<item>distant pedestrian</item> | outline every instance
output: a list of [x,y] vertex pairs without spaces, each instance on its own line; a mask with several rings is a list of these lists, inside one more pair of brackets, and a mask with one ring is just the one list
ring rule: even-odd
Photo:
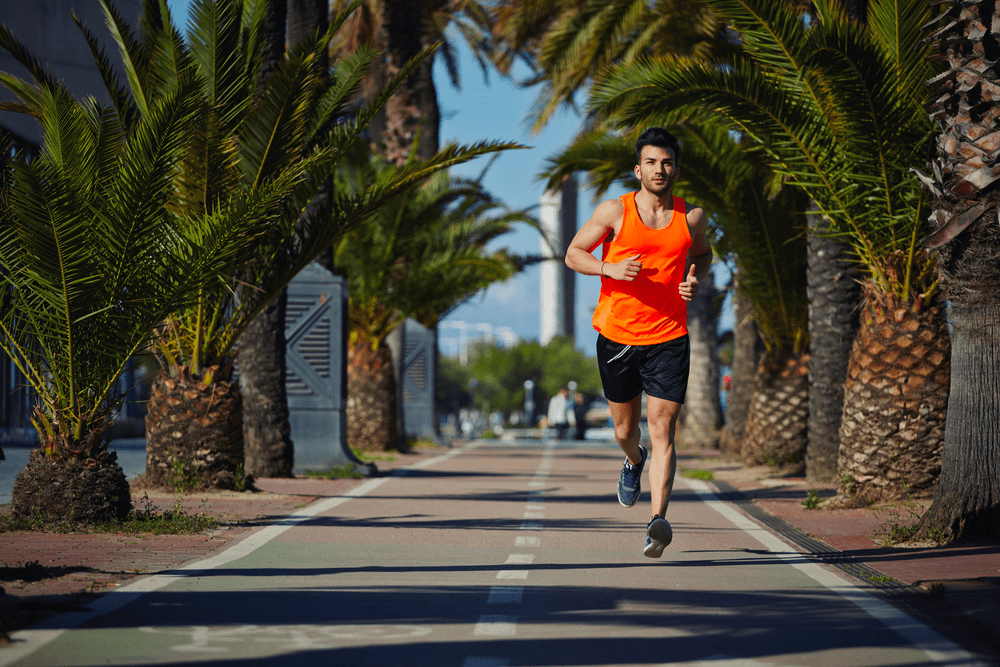
[[550,401],[547,414],[548,426],[557,430],[557,439],[564,440],[569,426],[567,412],[569,408],[568,401],[568,389],[563,386],[559,391]]
[[[672,539],[672,529],[665,517],[676,471],[675,426],[686,393],[690,352],[687,331],[687,302],[694,299],[712,261],[712,251],[706,235],[708,217],[702,209],[670,193],[678,177],[680,144],[674,136],[662,128],[650,128],[637,139],[634,173],[641,183],[640,191],[602,202],[572,240],[564,258],[568,267],[584,275],[601,275],[601,294],[592,321],[599,334],[597,346],[598,365],[613,422],[616,440],[627,457],[619,480],[618,499],[626,507],[634,506],[640,495],[641,475],[647,459],[647,451],[640,444],[641,393],[646,392],[649,437],[653,452],[649,476],[652,509],[643,554],[658,559]],[[590,254],[603,243],[601,260]]]
[[575,419],[575,440],[584,440],[587,428],[586,419],[587,407],[583,393],[577,392],[574,398],[573,412]]

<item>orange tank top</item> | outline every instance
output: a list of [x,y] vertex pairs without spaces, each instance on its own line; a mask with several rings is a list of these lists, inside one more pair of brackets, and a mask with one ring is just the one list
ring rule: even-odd
[[680,297],[678,286],[685,280],[687,254],[692,242],[686,216],[686,203],[679,197],[673,196],[673,215],[669,224],[661,229],[651,229],[642,222],[637,209],[634,192],[622,196],[624,211],[620,232],[614,239],[603,243],[602,261],[615,262],[639,254],[642,267],[635,281],[619,281],[603,276],[599,302],[593,316],[593,327],[607,338],[618,343],[630,345],[645,345],[661,343],[681,337],[687,333],[687,302]]

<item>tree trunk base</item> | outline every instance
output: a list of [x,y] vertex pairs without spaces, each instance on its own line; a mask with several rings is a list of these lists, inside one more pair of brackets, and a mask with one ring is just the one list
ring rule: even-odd
[[741,452],[745,465],[759,465],[764,464],[787,471],[804,471],[804,459],[807,443],[808,397],[808,354],[797,355],[787,353],[775,355],[766,354],[761,358],[755,378],[755,386],[749,412]]
[[918,537],[938,542],[950,541],[1000,543],[1000,394],[997,390],[996,369],[1000,367],[1000,304],[969,305],[952,301],[950,312],[952,327],[952,380],[944,438],[941,476],[932,505],[924,517]]
[[885,295],[869,294],[861,328],[855,340],[845,386],[844,410],[840,431],[839,471],[841,476],[838,494],[858,499],[859,504],[930,495],[939,478],[948,398],[950,345],[946,323],[934,307],[919,312]]
[[211,489],[241,490],[245,482],[242,471],[244,459],[242,402],[238,383],[218,380],[206,385],[201,379],[191,376],[186,367],[180,367],[177,377],[159,376],[153,383],[147,414],[147,465],[140,483],[145,487],[184,491]]
[[57,463],[42,455],[38,449],[30,453],[28,465],[16,476],[12,492],[12,516],[21,519],[40,519],[47,524],[67,522],[85,524],[125,519],[132,508],[130,489],[124,473],[112,455],[105,464],[94,461],[65,460]]
[[364,345],[351,346],[348,355],[348,397],[346,414],[348,443],[351,447],[365,451],[385,451],[397,448],[397,406],[395,378],[390,349],[384,345],[376,352]]

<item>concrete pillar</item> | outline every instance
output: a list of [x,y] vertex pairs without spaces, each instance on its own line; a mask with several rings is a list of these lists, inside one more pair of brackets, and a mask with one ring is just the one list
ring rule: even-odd
[[573,176],[565,181],[560,189],[546,191],[541,198],[540,219],[544,234],[540,244],[540,255],[550,258],[542,262],[540,282],[540,319],[539,340],[542,345],[546,345],[556,336],[575,336],[575,273],[564,264],[565,252],[577,229],[577,182]]

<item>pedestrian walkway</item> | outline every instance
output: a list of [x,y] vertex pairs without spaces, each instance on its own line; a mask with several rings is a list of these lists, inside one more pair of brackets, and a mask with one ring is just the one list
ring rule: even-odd
[[[894,595],[794,548],[788,526],[765,528],[746,511],[753,486],[740,480],[725,487],[680,477],[669,512],[676,539],[659,561],[641,556],[648,505],[645,493],[637,508],[623,509],[613,498],[621,457],[616,448],[562,443],[517,446],[479,442],[440,453],[405,456],[394,474],[360,481],[266,480],[262,487],[295,493],[270,497],[272,518],[215,536],[229,545],[171,570],[126,581],[78,611],[59,614],[15,636],[15,643],[0,650],[0,665],[176,664],[238,661],[242,664],[445,665],[647,665],[992,664],[988,648],[965,635],[973,654],[945,638],[948,628],[933,628],[889,603]],[[681,461],[690,467],[722,464],[703,457]]]

